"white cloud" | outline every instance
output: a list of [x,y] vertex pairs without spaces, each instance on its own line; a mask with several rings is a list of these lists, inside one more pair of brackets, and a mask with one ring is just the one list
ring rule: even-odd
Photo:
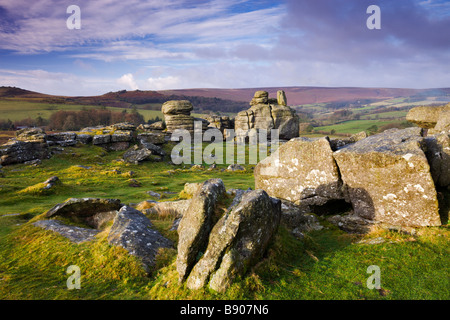
[[148,90],[156,90],[175,89],[180,89],[183,88],[179,85],[182,83],[180,82],[180,78],[176,76],[167,76],[165,77],[159,77],[151,78],[153,77],[148,78],[146,82],[146,86]]
[[136,90],[138,89],[138,86],[133,76],[133,74],[129,73],[128,74],[124,74],[122,77],[117,80],[118,83],[127,87],[127,89]]
[[[93,51],[91,58],[99,57],[103,61],[110,50],[110,44],[116,46],[112,51],[124,52],[123,59],[134,59],[157,58],[168,53],[156,48],[148,48],[149,44],[166,45],[175,41],[179,43],[204,43],[230,41],[258,35],[259,40],[263,39],[271,27],[281,18],[282,12],[276,9],[262,9],[249,12],[233,12],[230,8],[238,3],[246,3],[242,0],[224,1],[220,0],[202,1],[196,4],[189,0],[141,1],[137,0],[127,1],[106,0],[92,1],[85,1],[78,4],[81,10],[81,30],[68,30],[65,22],[70,14],[66,14],[67,2],[62,0],[42,0],[29,5],[29,1],[19,0],[2,5],[6,10],[5,22],[13,22],[15,27],[8,32],[0,32],[0,48],[27,54],[82,49],[85,57]],[[127,41],[131,39],[142,39],[142,41]]]

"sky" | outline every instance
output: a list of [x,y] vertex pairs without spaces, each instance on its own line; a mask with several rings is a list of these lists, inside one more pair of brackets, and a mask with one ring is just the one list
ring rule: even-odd
[[[14,86],[43,93],[69,96],[96,95],[119,90],[152,90],[202,88],[245,88],[301,86],[349,87],[439,88],[450,87],[450,1],[434,0],[280,0],[276,1],[256,0],[129,0],[0,0],[0,86]],[[66,11],[73,4],[81,10],[78,20],[73,11]],[[380,7],[379,16],[374,16],[375,12],[366,10],[372,5]],[[379,21],[379,29],[368,28],[367,20],[374,22]],[[81,23],[79,29],[71,28],[77,20]]]

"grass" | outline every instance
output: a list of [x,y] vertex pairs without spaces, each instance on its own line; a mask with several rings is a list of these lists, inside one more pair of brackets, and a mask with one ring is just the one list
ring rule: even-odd
[[340,133],[353,134],[361,132],[367,130],[371,126],[375,125],[379,128],[385,125],[392,123],[398,122],[398,120],[385,120],[387,121],[379,120],[352,120],[333,125],[317,127],[314,128],[314,130],[319,131],[331,132],[331,130],[335,130],[336,133]]
[[[106,240],[108,227],[93,241],[77,245],[54,233],[32,226],[33,221],[43,218],[42,214],[55,205],[71,197],[92,197],[119,198],[125,204],[154,199],[145,192],[151,190],[165,195],[161,201],[177,199],[186,182],[202,182],[210,178],[221,178],[227,188],[254,188],[252,165],[245,165],[247,170],[242,172],[227,172],[225,163],[214,170],[192,170],[183,165],[176,166],[163,162],[145,162],[140,165],[129,164],[118,161],[123,152],[106,152],[98,146],[71,147],[34,167],[21,164],[3,167],[3,175],[0,179],[0,299],[235,299],[349,299],[353,300],[368,299],[446,299],[450,298],[448,226],[420,229],[415,236],[381,229],[363,237],[345,233],[323,220],[325,229],[307,234],[303,240],[296,239],[285,225],[281,225],[264,259],[229,288],[225,294],[219,294],[207,289],[191,291],[177,281],[178,275],[175,267],[176,249],[166,249],[159,253],[156,267],[151,275],[145,275],[138,260],[119,247],[111,247]],[[173,217],[152,215],[150,219],[159,231],[176,242],[178,234],[170,229]],[[81,271],[81,290],[68,290],[66,284],[69,275],[65,272],[70,265],[78,265]],[[368,276],[367,267],[371,265],[378,265],[381,271],[381,290],[368,290],[366,283]],[[54,175],[58,176],[62,184],[40,193],[42,182]],[[383,237],[384,243],[371,245],[360,243],[360,240]],[[137,188],[129,185],[129,178],[136,179],[142,186]],[[165,190],[176,194],[163,194]]]

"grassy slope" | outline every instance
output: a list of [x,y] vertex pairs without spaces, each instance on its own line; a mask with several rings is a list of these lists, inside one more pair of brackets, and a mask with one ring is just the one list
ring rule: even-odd
[[[254,180],[250,165],[244,173],[221,172],[224,165],[213,171],[196,171],[184,169],[164,163],[125,164],[114,160],[120,158],[121,152],[106,153],[99,147],[66,148],[67,152],[44,161],[39,167],[16,165],[3,168],[4,176],[0,180],[0,299],[235,299],[450,299],[448,227],[426,228],[414,236],[381,230],[364,238],[384,237],[385,243],[375,245],[357,244],[360,237],[347,234],[324,222],[328,229],[308,234],[302,242],[294,237],[282,225],[264,260],[222,295],[207,290],[191,291],[178,284],[175,266],[176,249],[167,250],[161,253],[156,270],[149,278],[144,275],[137,261],[122,249],[107,245],[106,232],[99,234],[94,242],[77,245],[51,232],[34,227],[30,224],[54,205],[70,197],[98,197],[119,198],[124,203],[136,203],[149,198],[147,190],[181,192],[185,182],[200,182],[213,177],[222,178],[227,188],[254,188]],[[67,275],[64,271],[72,264],[79,265],[82,274],[80,290],[68,290],[66,286]],[[369,265],[380,265],[382,290],[369,290],[366,286],[367,275],[366,270]],[[56,174],[64,184],[47,193],[28,187],[35,185]],[[176,232],[169,230],[172,220],[151,217],[156,228],[176,242]],[[129,187],[130,170],[134,172],[133,177],[143,185],[139,188]],[[92,167],[86,170],[75,166],[79,164]],[[179,195],[171,195],[167,199],[176,199]],[[5,216],[12,213],[21,213],[15,216]],[[122,173],[112,173],[116,168]]]

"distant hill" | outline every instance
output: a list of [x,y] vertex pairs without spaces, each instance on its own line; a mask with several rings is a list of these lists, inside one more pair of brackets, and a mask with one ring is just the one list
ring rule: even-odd
[[268,92],[270,97],[276,97],[277,90],[284,90],[286,94],[289,105],[296,105],[350,101],[354,101],[360,99],[383,100],[401,97],[430,96],[450,96],[450,88],[426,89],[385,88],[369,88],[347,87],[272,87],[266,88],[262,87],[260,88],[232,89],[191,89],[169,90],[158,91],[159,93],[166,94],[192,96],[213,97],[237,101],[244,101],[249,102],[253,96],[254,92],[258,90],[264,90]]
[[3,86],[1,87],[0,88],[0,99],[3,98],[40,98],[44,99],[52,96],[48,95],[31,91],[15,87]]
[[298,87],[281,87],[230,89],[217,89],[213,88],[197,89],[162,90],[158,91],[144,90],[129,91],[125,90],[111,92],[96,96],[57,96],[44,94],[14,87],[0,87],[0,99],[22,99],[34,102],[42,102],[54,104],[69,104],[94,105],[124,108],[134,108],[150,110],[160,110],[161,104],[169,100],[177,100],[186,99],[192,101],[195,112],[203,112],[214,111],[234,113],[247,109],[255,91],[260,90],[268,91],[271,97],[276,97],[277,90],[285,90],[289,106],[294,106],[310,104],[351,102],[364,101],[379,101],[397,98],[409,98],[419,100],[424,100],[428,97],[441,97],[445,99],[450,99],[450,88],[424,89],[390,88],[329,87]]

